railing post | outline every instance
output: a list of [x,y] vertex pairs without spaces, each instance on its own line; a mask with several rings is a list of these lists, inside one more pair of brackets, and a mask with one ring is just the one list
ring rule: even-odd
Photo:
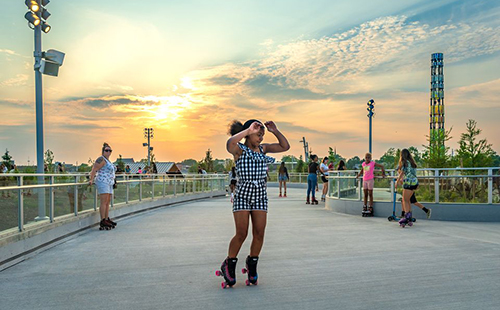
[[193,191],[192,189],[193,195],[196,191],[196,178],[193,178]]
[[54,183],[54,176],[50,176],[49,179],[49,184],[51,185],[49,189],[49,220],[51,224],[54,220],[54,190],[52,186]]
[[363,198],[362,194],[363,190],[362,186],[363,184],[362,179],[358,178],[356,178],[356,182],[359,183],[359,187],[358,200],[361,201],[362,201],[362,196]]
[[488,204],[492,204],[493,202],[493,169],[489,168],[488,171]]
[[97,211],[97,201],[98,197],[97,192],[97,188],[94,186],[94,211]]
[[303,174],[299,173],[299,184],[303,183],[301,181],[301,175]]
[[78,186],[75,184],[78,183],[78,176],[75,176],[74,179],[74,184],[75,182],[74,189],[74,215],[77,216],[78,214]]
[[439,203],[439,199],[440,183],[439,169],[435,169],[434,172],[434,180],[435,198],[435,203],[437,204]]
[[395,201],[394,198],[395,186],[394,171],[390,171],[391,181],[391,202],[395,203],[393,202]]
[[175,174],[174,176],[174,197],[176,196],[177,192],[177,180]]
[[[164,175],[163,177],[163,197],[165,197],[166,193],[166,180]],[[167,174],[167,180],[169,176]],[[170,183],[170,180],[169,181]]]
[[129,202],[129,176],[127,175],[125,175],[126,187],[126,197],[125,201],[127,205]]
[[187,187],[186,189],[187,185],[186,186],[187,181],[185,175],[183,178],[184,182],[184,185],[183,194],[186,195],[186,193]]
[[139,201],[142,201],[142,175],[140,175],[139,178]]
[[340,194],[341,192],[340,187],[341,189],[340,181],[341,183],[340,177],[340,173],[338,174],[337,175],[338,184],[337,182],[338,187],[337,190],[337,196],[339,200],[341,198]]
[[212,194],[213,191],[213,177],[210,177],[210,190]]
[[[18,193],[18,226],[19,232],[22,232],[24,228],[24,209],[23,190],[19,188]],[[18,186],[23,186],[23,178],[21,175],[17,180]]]
[[154,187],[155,179],[155,175],[152,175],[152,182],[151,186],[152,190],[152,195],[151,197],[153,201],[154,199]]

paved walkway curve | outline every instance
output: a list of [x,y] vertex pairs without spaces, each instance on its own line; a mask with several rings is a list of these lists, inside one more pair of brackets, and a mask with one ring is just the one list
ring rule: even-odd
[[[92,230],[10,268],[0,273],[0,309],[7,309],[298,309],[500,309],[500,223],[464,223],[429,221],[418,221],[414,227],[402,229],[382,218],[365,218],[326,211],[323,204],[316,206],[304,205],[304,190],[289,189],[289,198],[277,198],[277,189],[269,189],[270,209],[266,239],[259,264],[259,286],[245,287],[243,274],[238,273],[238,283],[231,289],[221,290],[220,279],[213,274],[226,255],[228,243],[234,232],[229,198],[205,200],[157,210],[121,220],[114,231]],[[243,267],[250,243],[250,234],[239,256],[238,271]]]

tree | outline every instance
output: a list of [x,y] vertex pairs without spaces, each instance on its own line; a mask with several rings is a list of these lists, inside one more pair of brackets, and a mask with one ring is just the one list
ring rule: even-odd
[[460,166],[465,167],[489,167],[493,165],[495,157],[495,153],[490,143],[489,145],[486,139],[482,139],[476,142],[476,141],[482,130],[477,127],[477,121],[470,119],[466,125],[466,132],[461,134],[461,138],[459,142],[459,148],[457,152],[456,160],[460,161]]
[[120,154],[118,159],[117,160],[117,165],[119,170],[121,171],[125,171],[125,164],[122,158],[122,155]]
[[226,159],[225,164],[225,171],[229,172],[230,170],[231,172],[232,167],[235,166],[235,163],[233,159]]
[[[344,160],[345,162],[345,158],[344,158],[340,155],[333,151],[333,150],[330,146],[329,149],[328,153],[329,153],[328,157],[330,162],[336,164],[341,160]],[[318,159],[321,161],[322,159],[323,158]]]
[[286,155],[282,157],[281,161],[284,162],[294,162],[294,163],[298,162],[298,158],[292,155]]
[[12,157],[9,153],[8,149],[6,149],[5,153],[2,157],[2,163],[6,166],[8,170],[11,170],[13,165]]
[[202,167],[208,172],[214,172],[214,162],[212,157],[212,153],[210,149],[209,148],[206,152],[206,156],[205,157],[201,162]]
[[53,172],[54,168],[54,164],[53,163],[54,159],[54,155],[52,151],[49,149],[45,152],[44,161],[45,165],[47,165],[47,168],[49,172]]
[[303,159],[302,154],[299,158],[298,162],[297,160],[296,172],[300,173],[305,172],[306,172],[307,166]]
[[451,134],[452,128],[450,130],[436,131],[435,134],[430,135],[426,136],[429,143],[428,145],[423,145],[424,151],[422,155],[423,161],[427,167],[432,168],[444,168],[450,166],[450,157],[448,154],[449,148],[444,144],[452,138]]
[[377,162],[383,165],[387,169],[394,169],[399,158],[399,152],[398,154],[399,148],[397,151],[396,149],[391,147],[383,154]]
[[355,156],[346,161],[346,168],[347,170],[351,170],[358,169],[361,164],[362,164],[362,160],[357,156]]

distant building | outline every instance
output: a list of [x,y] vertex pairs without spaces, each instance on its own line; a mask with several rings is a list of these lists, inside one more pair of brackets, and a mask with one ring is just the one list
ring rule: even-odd
[[[176,163],[172,162],[155,162],[157,168],[158,174],[182,174],[181,169],[180,170]],[[131,170],[130,174],[137,174],[139,169],[139,166],[143,171],[146,165],[142,162],[134,162],[134,158],[122,158],[123,163],[124,162],[125,166],[129,166]],[[112,164],[117,165],[117,161],[116,161]]]

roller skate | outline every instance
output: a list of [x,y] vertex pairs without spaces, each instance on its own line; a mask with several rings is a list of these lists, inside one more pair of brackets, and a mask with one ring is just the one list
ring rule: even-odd
[[246,267],[242,269],[242,273],[244,274],[248,274],[248,278],[245,282],[247,286],[253,285],[257,285],[258,283],[257,265],[258,261],[258,257],[252,257],[248,256],[246,260]]
[[363,205],[362,213],[362,217],[366,217],[367,215],[368,209],[366,205]]
[[307,196],[306,204],[310,204],[309,196],[308,198]]
[[222,289],[226,289],[225,288],[234,286],[236,282],[235,270],[238,259],[236,258],[231,258],[227,257],[223,262],[219,271],[218,269],[215,273],[216,276],[220,276],[224,278],[224,282],[221,283],[221,285]]
[[108,217],[106,220],[108,223],[109,224],[115,228],[117,225],[117,223],[113,221]]
[[286,199],[287,195],[286,191],[285,190],[283,198],[284,196]]
[[373,206],[369,206],[365,216],[368,217],[372,217],[374,216],[373,212],[374,214],[373,210]]
[[412,212],[409,212],[405,214],[404,218],[402,218],[399,222],[400,226],[403,228],[407,225],[411,227],[412,226],[413,226]]
[[312,202],[311,203],[315,205],[319,204],[318,203],[318,202],[315,198],[314,196],[312,199]]
[[99,224],[99,230],[109,230],[113,228],[114,227],[105,220],[107,219],[102,219]]
[[280,197],[282,197],[282,193],[280,191],[279,196]]

